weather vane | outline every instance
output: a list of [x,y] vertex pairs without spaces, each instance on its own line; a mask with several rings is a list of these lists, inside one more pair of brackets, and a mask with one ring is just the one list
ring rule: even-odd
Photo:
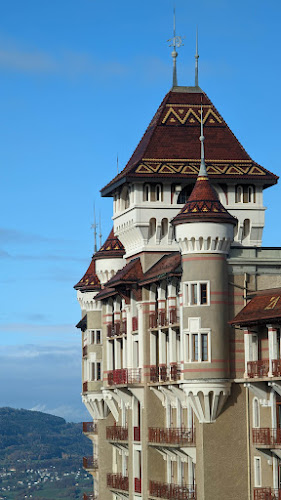
[[173,42],[168,46],[173,47],[173,50],[171,54],[173,59],[173,86],[177,86],[178,85],[177,80],[177,76],[176,59],[178,55],[176,48],[178,48],[183,45],[182,41],[184,37],[178,36],[176,34],[176,24],[175,7],[174,9],[174,13],[173,32],[173,38],[169,39],[168,38],[168,42]]

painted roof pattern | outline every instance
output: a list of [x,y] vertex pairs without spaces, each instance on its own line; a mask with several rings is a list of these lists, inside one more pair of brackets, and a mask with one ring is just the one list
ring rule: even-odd
[[175,87],[166,95],[129,161],[124,169],[110,182],[101,191],[103,196],[110,196],[115,188],[124,182],[139,179],[146,179],[157,180],[167,178],[178,180],[196,179],[200,166],[200,144],[198,140],[200,133],[201,105],[202,100],[205,143],[205,157],[207,171],[211,178],[216,180],[237,179],[244,181],[258,179],[262,181],[265,187],[276,183],[278,177],[253,161],[230,129],[206,94],[200,88],[196,91],[194,87]]
[[234,217],[227,211],[219,200],[217,194],[211,184],[207,176],[198,176],[196,183],[186,203],[177,215],[172,222],[175,225],[192,222],[202,221],[211,222],[226,222],[235,225],[236,223],[236,218]]
[[257,292],[255,296],[251,300],[236,316],[230,323],[234,325],[237,324],[243,326],[260,323],[281,322],[281,288],[276,288],[274,289],[264,290]]
[[105,242],[98,251],[98,252],[95,253],[94,258],[96,260],[100,259],[113,258],[122,258],[125,253],[125,251],[124,247],[117,237],[114,234],[114,232],[113,227],[108,237]]
[[100,290],[101,286],[99,279],[96,274],[95,265],[95,256],[93,256],[92,260],[86,272],[82,278],[80,280],[74,287],[76,290],[87,291],[96,290]]

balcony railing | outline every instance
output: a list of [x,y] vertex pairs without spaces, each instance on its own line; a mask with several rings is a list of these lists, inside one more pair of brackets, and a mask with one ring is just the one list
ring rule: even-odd
[[180,318],[179,317],[177,314],[177,309],[175,308],[171,308],[169,311],[169,318],[170,324],[178,324],[180,322]]
[[88,383],[86,380],[84,383],[83,381],[82,392],[84,393],[88,391]]
[[254,500],[281,500],[281,489],[276,489],[272,488],[268,487],[270,488],[255,488],[254,491]]
[[94,470],[98,468],[98,461],[96,457],[92,456],[90,457],[83,457],[83,468],[87,470]]
[[132,317],[132,331],[138,331],[138,318],[139,317],[136,316]]
[[83,357],[86,357],[87,355],[88,347],[86,344],[83,348]]
[[281,375],[281,360],[279,359],[275,360],[272,360],[272,372],[273,376],[280,377]]
[[96,434],[97,432],[97,427],[96,423],[92,422],[83,422],[83,433],[88,434]]
[[134,427],[134,441],[140,441],[140,427]]
[[265,360],[250,361],[247,363],[247,367],[248,377],[253,378],[260,378],[268,376],[269,366],[269,359]]
[[150,481],[149,490],[150,495],[156,497],[171,500],[196,500],[196,487],[191,485],[180,485],[164,483],[156,481]]
[[107,327],[107,337],[112,337],[121,335],[121,329],[120,322],[117,322],[113,324],[108,324]]
[[195,429],[182,427],[180,428],[149,428],[149,441],[150,443],[170,445],[189,446],[195,446]]
[[134,478],[134,491],[138,493],[141,493],[141,479],[139,478]]
[[129,368],[125,368],[123,369],[119,369],[113,370],[108,372],[108,384],[111,385],[126,385],[140,383],[141,381],[141,369],[139,368],[133,368],[127,369]]
[[150,366],[150,382],[154,382],[155,383],[159,382],[176,381],[180,379],[181,373],[180,365],[176,363],[174,363],[169,366],[165,365],[159,366]]
[[281,446],[281,428],[254,428],[252,431],[253,440],[253,444],[262,445],[266,445],[270,446],[277,445]]
[[168,313],[168,318],[166,310],[161,310],[158,312],[156,311],[150,312],[149,317],[149,328],[155,328],[168,327],[170,323],[170,325],[179,323],[179,317],[177,314],[177,309],[175,308],[171,308]]
[[107,474],[107,487],[120,490],[127,491],[128,491],[129,487],[129,478],[126,476],[121,475],[123,474],[113,474],[109,473],[111,474]]
[[87,493],[89,494],[84,493],[83,496],[83,500],[98,500],[98,497],[93,493]]
[[121,321],[120,328],[120,334],[122,335],[126,335],[127,333],[127,320],[125,319]]
[[126,427],[116,426],[112,426],[110,427],[106,427],[106,439],[112,441],[128,441],[128,428]]

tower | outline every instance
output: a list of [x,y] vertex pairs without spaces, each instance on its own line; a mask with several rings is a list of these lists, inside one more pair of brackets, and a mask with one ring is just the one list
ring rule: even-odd
[[88,271],[76,286],[83,317],[77,326],[82,330],[83,365],[82,398],[91,416],[92,421],[84,424],[84,432],[93,440],[93,457],[84,457],[84,465],[94,476],[93,493],[83,498],[108,500],[127,499],[164,499],[215,500],[222,498],[245,500],[265,500],[281,494],[278,479],[281,451],[281,434],[277,428],[281,413],[276,413],[281,393],[281,345],[280,341],[281,299],[280,249],[262,248],[262,235],[264,224],[263,190],[276,183],[278,177],[257,163],[249,156],[204,91],[199,87],[197,73],[194,87],[179,86],[174,78],[173,88],[167,93],[127,165],[101,191],[101,195],[113,198],[113,229],[105,243],[94,255]]

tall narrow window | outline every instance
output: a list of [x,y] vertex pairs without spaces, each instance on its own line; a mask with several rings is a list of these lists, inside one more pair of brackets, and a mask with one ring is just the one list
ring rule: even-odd
[[255,483],[255,487],[261,487],[261,458],[259,457],[254,457],[254,473]]
[[150,201],[150,188],[149,184],[145,184],[143,190],[143,201]]
[[96,332],[96,344],[100,344],[101,342],[101,332],[102,331],[98,330]]
[[98,362],[96,364],[96,380],[101,380],[101,364],[102,363]]
[[150,218],[149,225],[149,238],[153,237],[155,235],[156,231],[156,220],[157,219],[153,218],[151,220]]
[[198,361],[198,334],[192,334],[192,360],[194,361]]
[[253,426],[254,428],[258,428],[260,425],[260,421],[259,406],[259,402],[257,398],[254,398],[253,401]]
[[197,283],[193,284],[191,284],[191,291],[190,304],[192,305],[196,305],[198,303],[197,292]]
[[162,218],[161,225],[161,238],[163,238],[167,235],[168,231],[168,220],[169,219],[165,218],[163,220]]
[[249,219],[245,219],[244,221],[243,228],[243,238],[247,238],[245,237],[249,236],[250,232],[250,221]]
[[155,193],[156,201],[162,201],[162,186],[158,184],[157,184],[155,189]]
[[200,286],[200,301],[201,305],[203,304],[207,304],[207,284],[205,283],[201,283]]
[[243,201],[243,189],[241,185],[240,185],[236,187],[235,199],[236,203],[244,202]]
[[201,361],[208,361],[208,334],[201,334]]

